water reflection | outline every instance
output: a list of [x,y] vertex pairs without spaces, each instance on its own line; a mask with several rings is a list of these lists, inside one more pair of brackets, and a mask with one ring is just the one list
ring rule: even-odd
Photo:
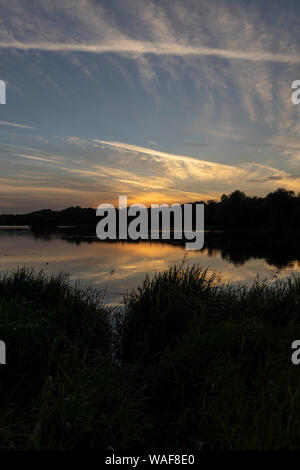
[[49,233],[37,233],[25,228],[2,228],[0,230],[0,268],[1,272],[25,265],[51,272],[68,271],[72,279],[77,279],[106,291],[106,300],[110,303],[119,303],[124,293],[140,284],[147,273],[151,276],[157,271],[163,270],[169,265],[183,262],[191,264],[198,263],[212,270],[221,271],[224,281],[252,283],[257,276],[271,280],[275,277],[282,278],[293,272],[300,275],[300,255],[299,234],[291,233],[247,232],[206,232],[205,237],[205,248],[199,252],[185,251],[184,245],[165,242],[111,243],[99,241],[91,231],[66,228]]

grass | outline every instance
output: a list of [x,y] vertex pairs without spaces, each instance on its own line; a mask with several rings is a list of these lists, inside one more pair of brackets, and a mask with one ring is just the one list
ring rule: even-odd
[[1,337],[5,340],[7,348],[7,366],[1,366],[0,441],[0,448],[21,449],[34,449],[92,447],[105,446],[109,440],[111,421],[116,419],[118,411],[114,399],[119,400],[118,394],[114,392],[114,388],[119,386],[120,379],[115,373],[111,360],[111,330],[108,311],[103,305],[101,296],[90,289],[71,288],[66,275],[53,276],[48,278],[42,273],[22,269],[2,278],[0,282],[0,293]]
[[[101,296],[90,289],[72,288],[66,275],[48,277],[24,268],[0,278],[0,338],[7,344],[7,366],[0,366],[0,449],[106,449],[110,447],[120,451],[135,449],[188,450],[205,449],[295,449],[300,447],[300,369],[291,363],[291,343],[300,337],[300,279],[292,277],[285,282],[276,281],[273,285],[257,281],[251,288],[223,286],[220,278],[199,267],[174,266],[152,279],[146,278],[141,286],[126,297],[124,312],[111,312],[104,304]],[[111,328],[111,315],[115,313],[115,327]]]

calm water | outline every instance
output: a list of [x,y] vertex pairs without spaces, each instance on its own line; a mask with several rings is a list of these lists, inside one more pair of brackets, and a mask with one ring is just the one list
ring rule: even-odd
[[49,272],[67,271],[72,279],[80,279],[83,284],[89,284],[106,292],[106,302],[113,304],[122,303],[122,297],[129,289],[136,288],[145,277],[147,272],[152,277],[156,271],[160,271],[175,263],[200,264],[212,270],[221,271],[224,281],[252,283],[258,275],[262,279],[282,278],[292,273],[300,274],[300,234],[295,234],[245,233],[206,232],[204,249],[197,252],[185,251],[184,246],[158,242],[122,243],[99,242],[91,232],[79,233],[74,229],[61,229],[51,234],[36,234],[25,228],[1,228],[0,230],[0,271],[4,272],[18,267],[29,266]]

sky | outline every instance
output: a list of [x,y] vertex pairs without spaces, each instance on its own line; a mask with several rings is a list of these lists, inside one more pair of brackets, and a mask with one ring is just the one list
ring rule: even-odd
[[300,106],[291,103],[292,81],[300,79],[300,2],[296,0],[156,0],[26,0],[0,0],[0,79],[6,82],[6,104],[0,104],[0,213],[21,213],[47,208],[56,210],[71,206],[96,207],[103,203],[118,204],[118,195],[127,195],[129,203],[170,203],[217,199],[223,194],[239,189],[250,195],[262,196],[280,187],[300,192]]

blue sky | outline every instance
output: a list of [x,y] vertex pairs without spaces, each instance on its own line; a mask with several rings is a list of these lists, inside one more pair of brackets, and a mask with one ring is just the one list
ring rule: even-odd
[[263,195],[279,187],[300,191],[300,107],[291,103],[291,83],[300,78],[300,33],[299,24],[300,6],[298,1],[190,0],[171,1],[129,0],[94,1],[90,0],[11,1],[0,1],[0,79],[7,83],[7,104],[0,106],[0,213],[25,212],[42,208],[60,209],[71,205],[96,206],[104,202],[117,203],[118,194],[128,195],[129,202],[184,202],[202,199],[213,199],[238,188],[250,194]]

